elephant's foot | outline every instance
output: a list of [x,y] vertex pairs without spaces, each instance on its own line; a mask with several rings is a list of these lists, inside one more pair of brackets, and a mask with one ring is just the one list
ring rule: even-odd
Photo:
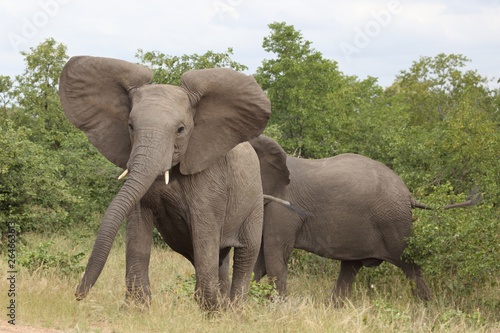
[[330,299],[332,306],[336,308],[343,308],[347,302],[349,302],[348,298],[345,296],[341,296],[333,294],[331,298]]
[[151,304],[151,292],[149,287],[129,287],[126,293],[125,302],[124,307],[130,308],[134,307],[139,309],[142,311],[149,308]]
[[430,291],[425,283],[425,281],[423,284],[419,283],[414,283],[414,281],[411,281],[411,290],[414,297],[421,300],[422,301],[426,302],[431,300],[432,296]]
[[211,293],[203,292],[200,288],[196,288],[194,295],[196,301],[203,310],[210,312],[216,312],[220,310],[223,303],[223,297],[219,294],[215,292]]
[[429,301],[431,298],[431,293],[426,283],[421,270],[420,266],[414,263],[404,263],[401,267],[410,282],[411,286],[411,290],[414,297],[423,301]]

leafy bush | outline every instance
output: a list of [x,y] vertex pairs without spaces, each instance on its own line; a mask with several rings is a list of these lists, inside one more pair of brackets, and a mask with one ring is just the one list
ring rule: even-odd
[[[498,221],[498,209],[491,204],[482,202],[476,206],[446,210],[437,209],[429,211],[425,210],[414,211],[416,218],[413,229],[413,235],[409,240],[408,247],[403,254],[412,259],[423,267],[425,274],[435,278],[444,288],[455,294],[470,294],[487,282],[495,281],[494,277],[500,272],[500,225]],[[438,187],[434,186],[432,192],[426,197],[426,201],[442,206],[452,202],[460,202],[467,199],[464,193],[457,195],[453,193],[453,187],[448,183]]]
[[186,271],[184,275],[176,274],[176,281],[162,284],[161,288],[164,292],[171,293],[179,297],[184,297],[193,295],[194,293],[196,282],[196,274]]
[[305,272],[311,276],[316,276],[324,274],[330,274],[334,277],[336,273],[335,270],[335,262],[330,259],[318,256],[318,255],[302,250],[298,249],[294,249],[289,259],[288,264],[288,273],[293,275],[294,274],[299,274]]
[[[28,140],[30,130],[23,127],[16,128],[11,120],[5,120],[0,125],[0,143],[2,147],[0,154],[0,221],[17,223],[20,233],[33,230],[46,230],[52,227],[63,225],[67,222],[68,213],[66,209],[68,205],[77,201],[76,197],[66,191],[67,183],[60,176],[58,160],[40,145]],[[6,230],[6,226],[3,222],[1,228],[3,234]]]
[[80,251],[74,254],[69,254],[66,252],[58,251],[55,255],[48,250],[54,243],[53,241],[39,243],[33,251],[29,251],[26,246],[20,246],[20,254],[17,259],[20,265],[28,269],[30,273],[51,268],[56,268],[58,272],[67,275],[77,274],[84,271],[85,265],[79,264],[85,255],[85,251]]
[[256,282],[253,278],[253,273],[248,294],[249,299],[257,303],[261,304],[268,303],[276,297],[279,296],[275,288],[274,284],[267,283],[268,279],[264,279],[260,282]]

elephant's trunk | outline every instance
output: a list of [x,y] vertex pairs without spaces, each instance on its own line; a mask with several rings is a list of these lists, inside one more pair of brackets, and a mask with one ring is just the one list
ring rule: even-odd
[[[160,158],[145,157],[144,156],[133,163],[130,168],[131,170],[127,180],[109,206],[104,216],[88,263],[83,277],[75,292],[76,299],[80,300],[85,297],[97,280],[105,264],[112,246],[115,237],[121,224],[136,203],[143,197],[159,174],[166,170],[158,172],[161,168],[162,163],[159,163]],[[148,166],[146,172],[144,166]]]

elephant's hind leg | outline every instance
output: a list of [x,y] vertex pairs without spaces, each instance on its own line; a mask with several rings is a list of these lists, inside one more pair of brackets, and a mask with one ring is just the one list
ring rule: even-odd
[[230,291],[231,285],[229,269],[230,261],[230,257],[229,255],[231,248],[226,248],[221,250],[219,256],[219,281],[220,293],[223,299],[228,299]]
[[264,242],[262,242],[259,254],[256,261],[253,272],[254,272],[254,276],[253,277],[254,281],[259,282],[267,273],[265,265],[264,246],[263,247]]
[[277,203],[269,203],[265,209],[265,218],[263,234],[263,251],[265,262],[265,267],[270,284],[274,284],[276,290],[279,296],[285,297],[287,288],[287,265],[296,243],[298,233],[304,222],[301,216]]
[[424,301],[429,301],[431,298],[431,293],[426,283],[421,270],[420,266],[414,263],[403,262],[401,265],[398,265],[404,272],[408,279],[410,280],[412,292],[414,296]]
[[342,260],[341,265],[340,272],[337,280],[336,285],[332,293],[332,300],[336,306],[342,306],[342,300],[348,298],[351,292],[353,282],[355,277],[363,265],[362,261],[354,260]]

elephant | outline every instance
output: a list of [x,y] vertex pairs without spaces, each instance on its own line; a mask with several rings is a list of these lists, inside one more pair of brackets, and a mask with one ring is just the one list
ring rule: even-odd
[[[248,141],[257,136],[264,130],[271,113],[270,102],[253,77],[227,68],[218,68],[187,71],[181,76],[181,85],[152,84],[152,72],[149,68],[118,59],[86,56],[75,56],[67,62],[61,74],[59,92],[62,108],[70,122],[85,133],[92,144],[110,161],[126,171],[118,178],[128,177],[104,214],[85,272],[75,292],[76,300],[82,300],[96,282],[104,266],[116,234],[122,222],[126,218],[126,300],[150,305],[151,291],[148,272],[154,226],[171,248],[185,257],[194,265],[196,278],[195,296],[202,308],[213,309],[222,305],[221,297],[235,301],[244,300],[249,287],[252,271],[260,248],[263,217],[263,197],[258,157]],[[229,281],[229,252],[234,247],[233,280]]]
[[[341,261],[340,272],[331,296],[333,303],[342,306],[341,300],[349,297],[354,278],[362,266],[371,267],[386,261],[402,269],[411,282],[413,295],[427,301],[432,297],[419,266],[410,260],[401,259],[406,245],[405,239],[411,235],[413,208],[429,209],[430,207],[417,202],[399,176],[384,164],[358,154],[341,154],[330,158],[313,160],[288,156],[279,144],[271,138],[262,135],[250,141],[259,156],[264,193],[292,202],[311,214],[300,214],[269,201],[264,210],[263,242],[254,270],[254,280],[259,281],[266,273],[274,283],[279,296],[286,294],[287,262],[294,248],[302,249],[327,258]],[[472,200],[443,207],[445,209],[468,206],[477,203],[479,196]]]

